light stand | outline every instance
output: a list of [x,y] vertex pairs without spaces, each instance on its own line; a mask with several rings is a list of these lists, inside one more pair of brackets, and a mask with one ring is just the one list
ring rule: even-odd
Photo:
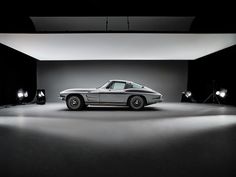
[[202,102],[205,103],[209,100],[211,99],[209,98],[212,98],[212,102],[215,103],[221,104],[220,103],[220,102],[216,94],[215,84],[215,80],[213,80],[212,83],[213,87],[212,88],[212,93]]

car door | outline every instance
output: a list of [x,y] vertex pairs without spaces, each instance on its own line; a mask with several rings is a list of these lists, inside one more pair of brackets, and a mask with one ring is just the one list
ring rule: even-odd
[[96,89],[94,90],[93,90],[86,94],[86,96],[87,102],[94,103],[99,103],[99,91],[100,90]]
[[107,87],[100,91],[99,96],[100,94],[100,103],[124,103],[126,99],[125,100],[126,96],[124,90],[126,83],[127,82],[116,81],[112,81]]

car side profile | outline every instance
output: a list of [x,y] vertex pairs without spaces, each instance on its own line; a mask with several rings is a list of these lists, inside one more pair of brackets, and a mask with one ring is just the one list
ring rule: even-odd
[[66,102],[68,109],[73,110],[81,110],[89,105],[107,105],[124,106],[128,106],[134,110],[141,110],[145,106],[152,104],[157,103],[162,101],[162,94],[159,93],[147,87],[131,81],[121,80],[110,80],[100,87],[96,88],[87,88],[89,89],[80,88],[68,89],[60,92],[60,98]]

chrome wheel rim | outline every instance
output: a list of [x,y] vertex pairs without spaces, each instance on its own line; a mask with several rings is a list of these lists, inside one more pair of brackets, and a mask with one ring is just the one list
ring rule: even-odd
[[80,99],[76,97],[71,97],[69,101],[69,104],[72,109],[78,109],[79,108],[81,103],[80,104]]
[[139,97],[133,97],[131,100],[131,106],[135,109],[139,109],[143,107],[143,99]]

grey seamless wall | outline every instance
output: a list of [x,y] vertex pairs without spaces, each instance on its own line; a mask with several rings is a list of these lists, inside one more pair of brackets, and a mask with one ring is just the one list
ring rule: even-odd
[[185,90],[187,86],[188,61],[166,61],[162,60],[154,61],[114,61],[108,60],[110,61],[39,61],[37,65],[38,83],[38,88],[46,90],[47,101],[52,102],[56,102],[60,101],[58,98],[59,92],[65,89],[70,88],[75,88],[79,87],[86,88],[90,87],[93,88],[100,86],[108,80],[113,79],[121,79],[134,81],[140,83],[160,92],[164,95],[164,101],[171,102],[181,101],[181,92]]

